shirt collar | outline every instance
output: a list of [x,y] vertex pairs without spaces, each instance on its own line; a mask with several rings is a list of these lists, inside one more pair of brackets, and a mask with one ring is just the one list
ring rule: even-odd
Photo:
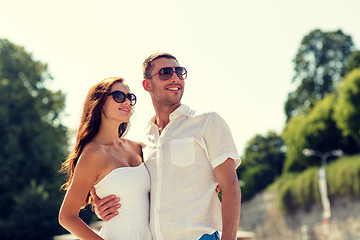
[[189,116],[193,115],[191,108],[186,105],[182,104],[178,107],[178,108],[174,110],[174,112],[170,114],[170,118],[174,117],[172,116],[178,116],[176,115],[180,116],[182,115],[185,116]]
[[[194,115],[194,110],[191,109],[191,108],[184,104],[181,104],[180,106],[171,113],[169,117],[171,119],[169,120],[182,116],[190,116]],[[149,122],[148,126],[155,126],[155,117],[157,116],[153,116]]]

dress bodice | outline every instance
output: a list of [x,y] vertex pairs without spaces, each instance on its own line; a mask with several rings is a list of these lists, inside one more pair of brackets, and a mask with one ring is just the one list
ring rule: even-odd
[[120,202],[121,206],[118,210],[119,214],[105,223],[99,234],[107,240],[119,239],[130,240],[151,240],[151,236],[149,228],[149,201],[150,181],[149,174],[145,165],[143,163],[136,167],[125,167],[117,168],[113,170],[97,183],[94,187],[98,196],[102,198],[107,196],[113,194],[120,198]]

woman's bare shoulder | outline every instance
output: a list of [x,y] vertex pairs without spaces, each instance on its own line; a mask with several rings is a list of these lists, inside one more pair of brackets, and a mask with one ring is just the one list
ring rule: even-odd
[[80,160],[86,163],[91,163],[91,165],[99,167],[105,164],[106,158],[107,153],[106,152],[100,144],[93,142],[89,142],[84,148],[82,152],[79,160]]
[[130,145],[134,152],[135,151],[141,158],[142,160],[143,154],[142,149],[143,147],[141,143],[139,142],[127,139],[128,144]]
[[141,149],[143,146],[143,144],[141,142],[135,141],[128,139],[125,140],[133,147],[137,149]]

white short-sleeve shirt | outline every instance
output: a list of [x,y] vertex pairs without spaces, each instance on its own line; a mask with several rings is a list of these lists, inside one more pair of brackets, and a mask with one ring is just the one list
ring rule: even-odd
[[201,235],[222,230],[221,204],[215,191],[218,184],[213,169],[229,158],[233,158],[238,167],[241,161],[228,126],[220,116],[213,112],[199,114],[185,105],[181,105],[170,116],[170,121],[159,136],[159,129],[154,123],[154,118],[150,121],[146,133],[144,152],[145,163],[149,171],[151,180],[150,223],[151,232],[155,240],[192,240],[199,239]]

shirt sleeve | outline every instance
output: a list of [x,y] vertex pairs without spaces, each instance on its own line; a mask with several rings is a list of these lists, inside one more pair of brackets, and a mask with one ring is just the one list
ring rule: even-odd
[[240,165],[241,161],[232,136],[230,129],[227,124],[221,116],[214,112],[210,113],[204,126],[202,135],[204,139],[206,146],[207,154],[210,162],[213,168],[217,167],[219,165],[229,158],[233,159],[235,161],[236,169]]

